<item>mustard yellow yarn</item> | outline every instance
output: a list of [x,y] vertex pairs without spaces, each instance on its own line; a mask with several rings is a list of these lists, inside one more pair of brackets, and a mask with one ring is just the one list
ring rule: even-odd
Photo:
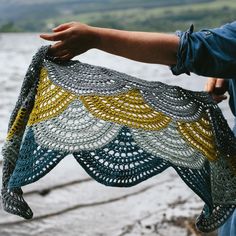
[[199,120],[195,122],[177,122],[179,131],[187,142],[206,156],[209,161],[213,161],[217,159],[218,156],[217,151],[215,144],[214,137],[212,129],[210,122],[207,117],[206,115],[205,117],[203,117]]
[[141,128],[147,130],[159,130],[164,128],[170,123],[171,119],[162,113],[156,111],[148,105],[145,102],[139,90],[134,89],[127,92],[118,95],[106,96],[79,96],[84,105],[95,117],[105,120],[125,125],[129,127],[136,128]]
[[11,138],[15,135],[13,134],[19,133],[22,129],[24,125],[24,120],[26,113],[26,109],[24,108],[20,108],[20,110],[18,112],[13,124],[10,129],[7,135],[7,139],[6,137],[7,140],[13,139]]
[[[107,96],[103,95],[93,95],[79,96],[79,98],[87,109],[93,116],[106,121],[113,122],[133,128],[141,128],[147,130],[160,130],[167,127],[171,120],[171,118],[160,112],[156,111],[145,102],[138,89],[134,89],[118,95]],[[64,90],[58,86],[54,85],[48,78],[47,70],[43,68],[40,74],[40,78],[34,107],[27,124],[30,125],[53,118],[61,114],[68,106],[68,105],[78,97],[70,92]],[[211,144],[215,143],[212,131],[212,128],[208,119],[206,116],[195,122],[177,122],[179,132],[189,144],[204,154],[208,160],[213,161],[217,159],[217,152],[216,147]],[[23,114],[19,114],[19,118],[15,122],[12,129],[9,132],[9,137],[11,137],[17,128],[20,127],[20,118]]]
[[55,117],[62,113],[68,106],[71,102],[75,100],[77,97],[71,93],[64,90],[58,86],[54,85],[48,78],[48,74],[46,69],[42,68],[41,70],[39,82],[37,90],[36,98],[33,110],[32,110],[28,123],[29,127],[30,126],[36,123],[50,119]]

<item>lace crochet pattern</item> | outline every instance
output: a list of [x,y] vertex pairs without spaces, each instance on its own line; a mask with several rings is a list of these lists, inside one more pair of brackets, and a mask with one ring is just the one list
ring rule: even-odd
[[72,154],[78,162],[87,172],[93,178],[104,185],[122,187],[130,187],[160,173],[169,167],[173,167],[182,179],[205,203],[204,209],[196,221],[197,228],[204,232],[212,231],[225,222],[235,208],[236,200],[236,140],[220,110],[208,93],[189,91],[176,86],[170,86],[160,82],[149,82],[112,70],[75,61],[60,62],[46,56],[49,47],[45,46],[40,49],[33,58],[25,77],[17,103],[10,119],[7,138],[3,150],[3,175],[2,198],[4,209],[8,212],[29,219],[33,217],[33,213],[23,197],[22,186],[35,182],[52,170],[66,155]]

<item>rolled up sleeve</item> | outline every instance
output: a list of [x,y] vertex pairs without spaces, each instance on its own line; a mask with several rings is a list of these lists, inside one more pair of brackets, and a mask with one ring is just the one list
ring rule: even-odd
[[224,78],[236,78],[236,21],[225,25],[219,28],[211,29],[205,29],[197,32],[193,32],[194,28],[192,25],[190,29],[185,32],[179,32],[180,42],[177,54],[177,61],[176,65],[172,66],[171,69],[173,74],[178,75],[184,73],[190,74],[192,72],[204,76],[208,76]]

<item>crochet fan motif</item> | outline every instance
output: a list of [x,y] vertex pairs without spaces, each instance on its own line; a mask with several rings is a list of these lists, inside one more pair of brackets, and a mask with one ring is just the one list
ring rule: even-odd
[[205,203],[204,209],[196,222],[198,229],[205,232],[211,231],[223,224],[233,211],[236,203],[236,140],[216,103],[211,99],[210,95],[204,92],[192,92],[176,86],[171,86],[158,82],[149,82],[112,70],[75,61],[61,62],[56,61],[46,56],[48,47],[42,47],[34,57],[24,80],[19,98],[10,120],[8,133],[3,150],[4,163],[3,168],[3,180],[2,197],[4,209],[9,212],[28,219],[32,218],[33,214],[30,208],[23,198],[22,186],[32,183],[44,176],[60,162],[67,154],[72,154],[81,166],[96,180],[101,183],[109,186],[130,187],[160,173],[169,167],[173,167],[182,179]]

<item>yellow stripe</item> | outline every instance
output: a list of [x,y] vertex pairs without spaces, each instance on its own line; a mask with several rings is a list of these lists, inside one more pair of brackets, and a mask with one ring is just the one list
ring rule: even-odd
[[39,84],[37,90],[36,98],[34,106],[29,119],[28,124],[30,126],[36,123],[50,119],[55,117],[59,115],[67,108],[69,104],[77,98],[78,97],[69,92],[64,90],[58,86],[54,85],[48,78],[48,74],[46,69],[42,68],[40,75]]
[[127,92],[118,95],[106,96],[80,96],[80,98],[86,108],[96,117],[100,119],[108,121],[113,122],[130,127],[135,128],[141,128],[147,130],[159,130],[165,128],[170,123],[171,119],[162,113],[155,110],[145,103],[145,102],[138,89],[134,89]]
[[195,122],[188,122],[190,123],[184,122],[177,122],[178,126],[178,130],[185,140],[187,142],[194,148],[198,150],[206,156],[209,161],[213,161],[218,159],[218,153],[215,145],[215,141],[212,129],[210,122],[206,116],[204,117],[203,117],[199,120]]
[[21,132],[23,127],[23,123],[26,113],[26,109],[24,108],[20,108],[15,119],[13,124],[10,129],[7,135],[7,138],[6,138],[8,141],[16,134]]

